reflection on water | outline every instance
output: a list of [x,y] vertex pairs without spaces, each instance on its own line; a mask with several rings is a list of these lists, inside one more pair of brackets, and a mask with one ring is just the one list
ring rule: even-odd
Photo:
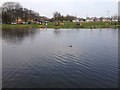
[[[118,30],[110,29],[101,29],[103,30],[96,29],[90,30],[92,29],[62,29],[58,30],[50,29],[34,29],[32,30],[15,30],[3,31],[3,66],[3,83],[2,83],[4,88],[43,88],[41,87],[48,88],[57,88],[55,87],[62,88],[72,88],[70,87],[77,88],[91,87],[100,88],[109,88],[118,87],[118,34]],[[68,46],[72,45],[72,47]]]
[[61,32],[61,30],[57,29],[58,30],[54,30],[55,35],[57,36],[58,35],[59,36]]
[[2,36],[3,40],[4,40],[8,43],[13,44],[11,43],[16,44],[14,43],[18,44],[17,43],[19,44],[23,42],[22,41],[26,38],[24,37],[32,37],[33,38],[36,32],[36,30],[29,29],[31,30],[27,29],[29,30],[23,30],[20,29],[16,30],[3,30],[2,32]]

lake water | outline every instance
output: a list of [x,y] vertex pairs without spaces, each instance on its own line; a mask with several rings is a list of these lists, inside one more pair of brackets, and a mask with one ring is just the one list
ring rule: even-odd
[[118,29],[92,29],[94,30],[88,29],[61,29],[57,30],[53,29],[30,29],[28,30],[3,30],[2,33],[2,59],[2,84],[3,88],[114,88],[118,87]]

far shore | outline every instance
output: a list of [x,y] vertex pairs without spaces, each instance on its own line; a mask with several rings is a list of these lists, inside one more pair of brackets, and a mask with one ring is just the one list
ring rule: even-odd
[[7,29],[22,29],[37,28],[49,28],[62,29],[62,28],[66,29],[69,28],[67,29],[72,28],[70,29],[79,28],[91,29],[104,28],[119,28],[120,26],[120,24],[117,22],[112,22],[114,23],[108,22],[81,22],[80,25],[76,25],[78,24],[74,22],[65,22],[64,25],[55,25],[55,22],[50,22],[46,25],[45,25],[41,24],[43,25],[37,24],[14,24],[16,25],[10,24],[2,24],[2,30]]

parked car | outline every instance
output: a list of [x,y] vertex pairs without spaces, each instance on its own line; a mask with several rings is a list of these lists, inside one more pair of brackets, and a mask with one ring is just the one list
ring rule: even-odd
[[33,24],[30,22],[28,22],[28,24]]
[[12,22],[11,24],[16,25],[17,23],[16,22]]
[[26,24],[26,22],[21,22],[24,24]]

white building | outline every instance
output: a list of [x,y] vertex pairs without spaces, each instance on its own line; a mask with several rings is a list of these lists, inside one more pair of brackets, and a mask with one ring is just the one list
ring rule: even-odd
[[79,19],[75,19],[77,20],[72,20],[72,22],[79,22]]
[[86,20],[86,22],[92,22],[95,21],[91,18],[87,17]]

